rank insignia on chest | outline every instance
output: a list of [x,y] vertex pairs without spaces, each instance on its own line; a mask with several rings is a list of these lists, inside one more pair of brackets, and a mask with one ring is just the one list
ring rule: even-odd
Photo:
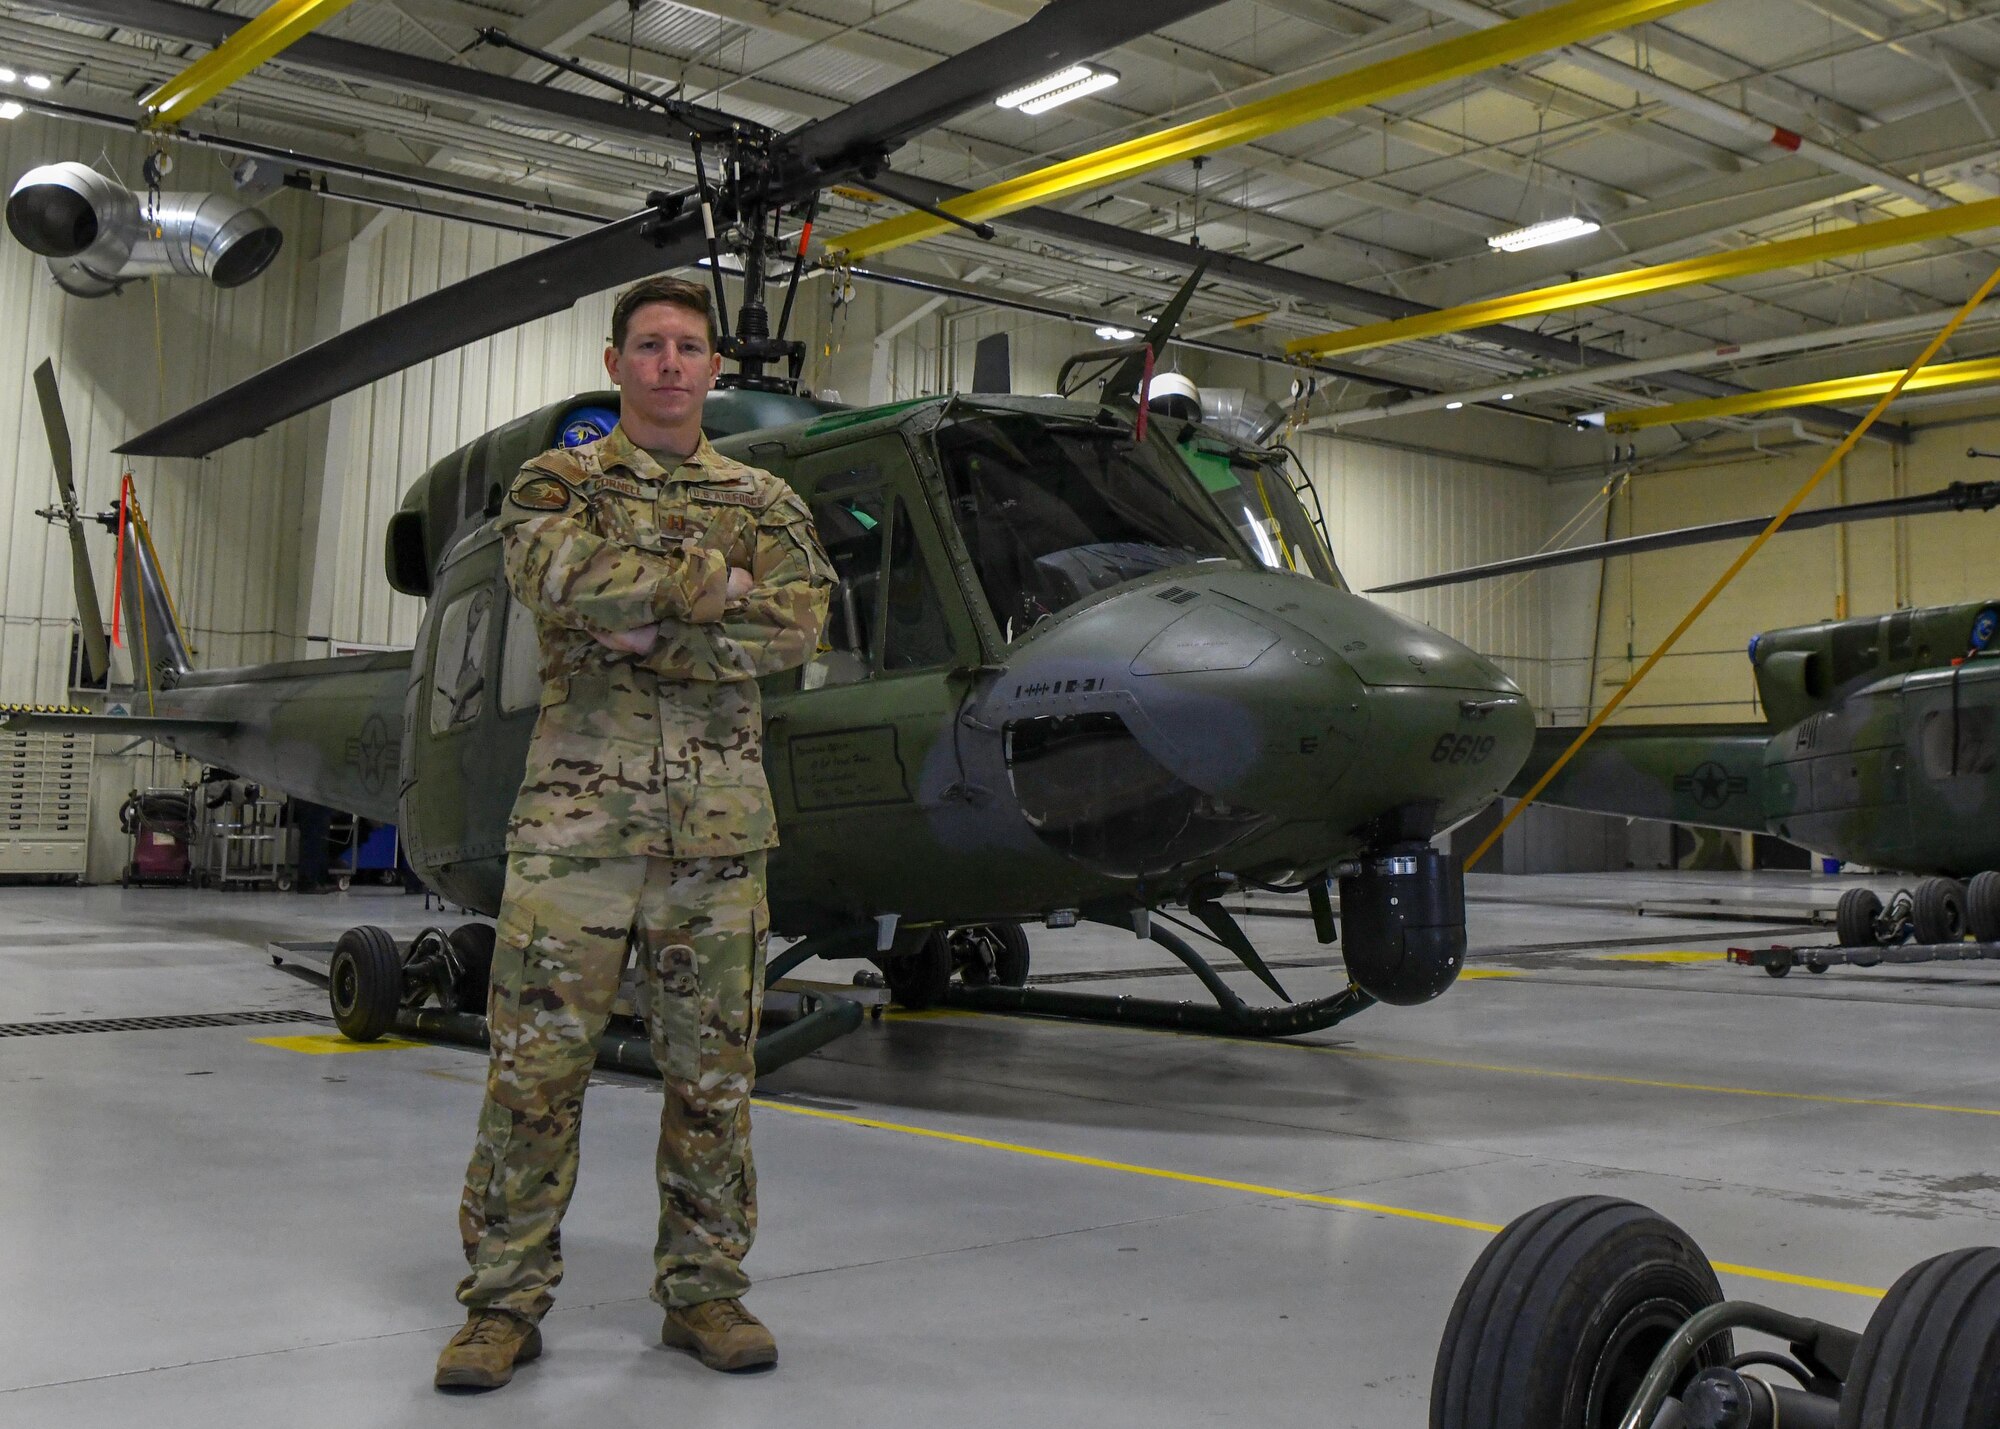
[[565,482],[553,476],[542,475],[529,477],[517,482],[510,494],[511,501],[518,506],[533,511],[556,512],[566,509],[572,500],[572,492]]

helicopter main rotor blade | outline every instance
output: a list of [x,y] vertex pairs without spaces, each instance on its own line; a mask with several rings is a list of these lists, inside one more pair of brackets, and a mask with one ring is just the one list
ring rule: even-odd
[[87,682],[97,680],[109,667],[109,650],[76,495],[71,438],[59,394],[52,360],[47,359],[34,371],[34,382],[71,545],[73,589],[88,670],[84,672]]
[[118,454],[199,457],[412,365],[531,320],[567,309],[583,296],[694,262],[706,252],[699,214],[691,209],[670,214],[651,208],[455,283],[347,330],[249,377],[119,446]]
[[[1587,544],[1370,588],[1366,594],[1400,593],[1628,555],[1754,536],[1769,524],[1771,516],[1761,516]],[[1797,512],[1789,518],[1778,534],[1835,525],[1946,511],[1989,510],[2000,505],[2000,482],[1954,483],[1938,491]]]
[[845,110],[793,132],[787,141],[797,154],[823,170],[870,161],[955,116],[1083,60],[1215,6],[1221,0],[1153,0],[1145,5],[1123,0],[1053,0],[1036,14],[1009,30],[903,80]]

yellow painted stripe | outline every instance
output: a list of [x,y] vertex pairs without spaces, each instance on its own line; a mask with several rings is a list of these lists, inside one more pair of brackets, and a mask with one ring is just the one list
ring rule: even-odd
[[[1094,1157],[759,1098],[757,1107],[803,1117],[1064,1164],[1176,1183],[1237,1192],[1262,1198],[1319,1205],[1493,1235],[1504,1228],[1499,1224],[1363,1200],[1319,1194]],[[1879,1288],[1717,1261],[1713,1267],[1720,1273],[1776,1283],[1878,1299],[1885,1291]]]
[[255,68],[346,8],[353,0],[279,0],[223,40],[221,44],[142,97],[140,103],[155,127],[176,123]]
[[1254,1195],[1315,1204],[1495,1234],[1501,1225],[1366,1201],[1298,1191],[1087,1156],[774,1101],[756,1099],[759,1108],[948,1143],[1010,1153],[1048,1161]]
[[[1596,36],[1664,18],[1705,0],[1568,0],[1531,15],[1434,44],[1205,117],[1068,159],[947,201],[942,208],[968,221],[982,221],[1083,191],[1128,181],[1148,172],[1462,77]],[[951,224],[924,213],[913,213],[867,226],[828,240],[828,249],[854,260],[950,231]]]
[[1516,978],[1524,975],[1521,971],[1505,969],[1485,969],[1463,969],[1458,976],[1458,981],[1471,981]]
[[[1704,420],[1821,403],[1839,405],[1878,395],[1890,389],[1902,373],[1892,371],[1756,391],[1727,397],[1668,404],[1655,407],[1607,412],[1606,425],[1612,431],[1632,431],[1656,426]],[[1904,393],[2000,381],[2000,359],[1987,358],[1928,366],[1904,383]]]
[[1898,218],[1831,229],[1804,237],[1762,244],[1558,284],[1407,317],[1291,340],[1285,350],[1292,357],[1325,357],[1471,329],[1579,307],[1604,305],[1631,297],[1793,267],[2000,226],[2000,199],[1990,199]]
[[389,1037],[366,1043],[354,1042],[339,1034],[307,1034],[299,1035],[254,1037],[249,1039],[253,1043],[307,1055],[328,1055],[375,1051],[393,1051],[424,1046],[428,1044]]

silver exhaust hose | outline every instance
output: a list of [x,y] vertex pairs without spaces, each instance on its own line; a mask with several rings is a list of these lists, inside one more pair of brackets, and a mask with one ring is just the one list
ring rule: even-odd
[[203,277],[225,289],[249,282],[269,265],[282,246],[283,234],[262,212],[228,195],[196,192],[163,192],[149,222],[140,196],[85,164],[67,161],[31,169],[14,185],[6,205],[6,225],[18,242],[46,259],[57,284],[72,295],[94,298],[116,292],[126,282],[153,276]]

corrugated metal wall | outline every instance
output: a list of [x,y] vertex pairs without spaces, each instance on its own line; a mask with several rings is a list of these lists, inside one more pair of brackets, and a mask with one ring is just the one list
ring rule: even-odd
[[[411,644],[421,613],[421,601],[391,592],[383,577],[382,551],[385,527],[412,481],[439,458],[495,426],[546,403],[607,384],[601,360],[614,295],[595,295],[569,309],[409,369],[336,401],[331,408],[312,583],[311,635],[336,641],[384,645]],[[530,251],[540,241],[436,218],[386,212],[369,222],[341,254],[340,325],[345,327]]]
[[[146,426],[292,350],[300,333],[312,331],[319,289],[314,263],[328,215],[320,204],[283,191],[261,205],[285,232],[285,248],[265,275],[229,293],[194,279],[135,284],[119,296],[80,301],[55,288],[42,261],[8,238],[0,239],[0,309],[10,341],[0,345],[0,427],[11,435],[9,477],[0,478],[0,520],[8,534],[0,558],[0,700],[64,702],[73,602],[67,537],[33,513],[54,499],[55,487],[30,373],[44,357],[53,357],[74,445],[80,500],[92,510],[112,504],[127,464],[110,449]],[[316,433],[305,421],[232,448],[207,462],[137,460],[130,466],[185,625],[205,664],[235,664],[292,654],[302,633],[298,587],[304,490]],[[137,181],[145,149],[134,136],[28,117],[0,126],[0,169],[9,184],[37,164],[74,158]],[[93,822],[92,877],[114,876],[125,854],[114,811],[127,788],[180,781],[175,761],[148,748],[123,754],[101,741]],[[170,182],[176,188],[228,190],[228,172],[216,155],[184,150]],[[102,603],[110,609],[113,543],[93,530],[93,559]]]

